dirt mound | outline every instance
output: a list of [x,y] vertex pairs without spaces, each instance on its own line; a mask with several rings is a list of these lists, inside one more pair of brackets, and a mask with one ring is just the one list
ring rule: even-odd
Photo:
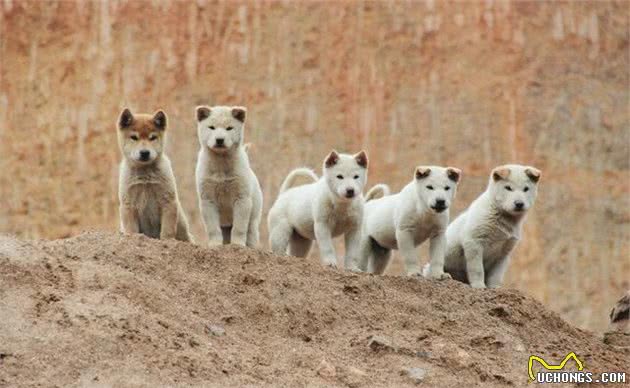
[[572,350],[580,356],[589,371],[624,370],[630,363],[630,357],[608,346],[592,334],[569,325],[538,302],[513,290],[475,290],[453,281],[438,282],[400,277],[380,277],[327,270],[313,260],[276,256],[266,252],[232,246],[208,249],[185,243],[106,233],[88,233],[65,240],[28,242],[0,236],[0,386],[162,386],[167,385],[240,386],[406,386],[421,381],[424,386],[526,386],[528,355],[535,354],[557,362]]

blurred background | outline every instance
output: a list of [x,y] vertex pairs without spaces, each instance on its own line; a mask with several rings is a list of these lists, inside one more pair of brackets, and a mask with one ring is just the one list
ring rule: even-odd
[[[529,163],[543,170],[538,200],[525,225],[524,238],[514,254],[506,285],[531,294],[580,327],[602,332],[610,307],[630,285],[630,222],[629,3],[625,1],[522,2],[518,1],[261,2],[213,1],[0,1],[0,232],[27,238],[64,238],[89,229],[118,230],[117,173],[119,158],[115,122],[120,110],[127,105],[136,113],[165,109],[170,119],[168,152],[173,162],[181,197],[198,239],[204,241],[194,186],[194,169],[198,147],[194,110],[196,104],[235,104],[248,106],[246,141],[254,143],[250,156],[265,196],[265,216],[287,171],[302,164],[320,170],[323,157],[333,148],[350,153],[365,148],[370,155],[370,185],[385,181],[396,191],[410,181],[416,164],[446,164],[464,169],[452,219],[484,190],[491,168],[507,162]],[[262,226],[263,248],[267,248],[266,220]],[[396,262],[388,273],[400,273],[401,265]]]

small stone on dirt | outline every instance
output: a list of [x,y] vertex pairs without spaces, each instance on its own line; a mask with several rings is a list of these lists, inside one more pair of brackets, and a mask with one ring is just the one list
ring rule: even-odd
[[422,382],[425,378],[427,374],[427,371],[422,368],[412,367],[410,368],[403,368],[401,372],[401,375],[405,375],[409,377],[415,384],[418,384]]
[[317,374],[322,377],[327,379],[334,378],[336,375],[336,371],[335,367],[324,359],[323,358],[321,362],[319,365],[316,370]]
[[395,351],[395,347],[391,343],[390,341],[385,338],[377,336],[369,336],[368,339],[368,347],[376,352],[383,351]]
[[216,325],[208,325],[207,327],[207,331],[211,334],[215,336],[222,336],[225,334],[225,330],[223,327]]

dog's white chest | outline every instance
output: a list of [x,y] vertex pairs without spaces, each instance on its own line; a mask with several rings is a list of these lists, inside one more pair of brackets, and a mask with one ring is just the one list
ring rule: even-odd
[[355,226],[356,222],[355,217],[354,218],[346,208],[345,211],[341,211],[336,215],[338,216],[331,219],[332,223],[331,228],[333,237],[339,236]]
[[242,186],[236,177],[232,178],[208,179],[204,182],[202,189],[202,197],[211,201],[218,206],[220,222],[221,226],[231,226],[233,222],[233,210],[234,204],[242,190]]

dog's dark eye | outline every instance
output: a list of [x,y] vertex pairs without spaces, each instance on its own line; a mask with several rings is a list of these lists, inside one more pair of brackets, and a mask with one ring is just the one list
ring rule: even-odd
[[131,135],[130,138],[135,141],[139,140],[139,137],[136,135]]
[[230,126],[229,126],[227,128],[226,126],[226,131],[230,131],[234,128]]
[[445,186],[444,190],[446,191],[450,190],[450,186]]
[[355,179],[359,179],[359,175],[354,175],[353,179],[354,178]]
[[212,126],[207,127],[212,130],[215,130],[215,128],[216,127]]
[[335,176],[338,178],[336,179],[340,179],[340,180],[344,178],[342,177],[344,176],[340,175]]
[[512,187],[508,185],[506,185],[505,188],[507,191],[513,191]]
[[432,185],[428,185],[425,187],[429,190],[434,190],[434,187]]
[[525,192],[529,191],[529,187],[526,186],[523,190]]

